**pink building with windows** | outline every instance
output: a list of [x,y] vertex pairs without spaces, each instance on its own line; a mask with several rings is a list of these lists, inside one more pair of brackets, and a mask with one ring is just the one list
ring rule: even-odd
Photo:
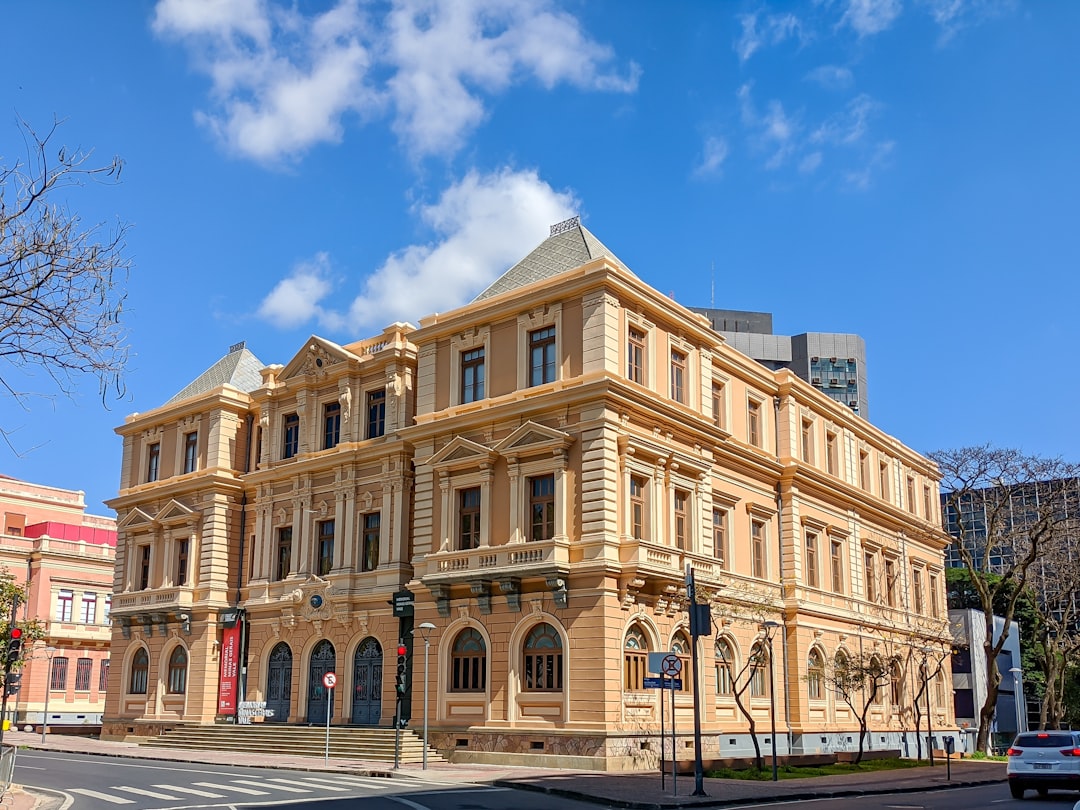
[[8,699],[7,717],[15,726],[40,728],[47,710],[49,730],[75,729],[96,731],[100,726],[108,677],[110,632],[109,626],[117,527],[114,519],[86,514],[83,492],[24,482],[0,474],[0,562],[20,583],[27,583],[27,603],[19,607],[19,619],[38,619],[46,628],[46,638],[27,648],[20,691]]

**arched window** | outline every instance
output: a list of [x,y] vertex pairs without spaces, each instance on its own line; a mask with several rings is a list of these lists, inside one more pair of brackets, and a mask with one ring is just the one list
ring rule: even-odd
[[934,705],[938,707],[945,707],[946,684],[944,671],[939,669],[938,673],[934,678],[934,687],[935,696]]
[[644,691],[644,680],[647,670],[648,643],[644,634],[638,626],[634,625],[629,628],[624,639],[624,691]]
[[716,691],[717,695],[732,695],[734,691],[733,679],[733,672],[735,660],[734,653],[730,643],[727,639],[718,638],[715,643],[715,659]]
[[821,654],[819,650],[813,649],[809,654],[807,662],[807,673],[808,695],[809,699],[814,700],[820,700],[824,699],[824,662]]
[[457,635],[452,649],[451,660],[451,676],[450,691],[459,692],[483,692],[486,688],[486,647],[482,636],[475,628],[466,628]]
[[894,661],[890,668],[890,699],[894,710],[898,712],[902,704],[903,692],[902,688],[903,684],[903,674],[899,661]]
[[767,649],[763,643],[757,641],[751,650],[750,671],[750,697],[767,697],[769,694],[768,690],[769,686],[767,677],[768,653]]
[[170,655],[168,667],[168,694],[184,694],[186,690],[186,680],[188,659],[186,650],[181,646],[177,646]]
[[849,677],[849,659],[846,653],[842,650],[838,650],[834,657],[834,689],[837,699],[841,701],[846,701],[845,689],[847,681]]
[[881,660],[875,656],[870,659],[869,673],[869,687],[874,690],[872,699],[872,703],[879,705],[883,704],[885,699],[885,690],[883,687],[883,682],[885,670]]
[[690,692],[692,689],[693,682],[690,658],[691,656],[691,642],[683,631],[678,631],[672,641],[671,650],[679,659],[682,666],[678,677],[681,679],[683,692]]
[[136,651],[133,657],[131,665],[129,685],[128,690],[129,694],[140,694],[145,695],[147,691],[149,661],[149,657],[145,648],[141,648]]
[[523,691],[559,692],[563,690],[563,658],[561,638],[553,626],[542,622],[532,629],[525,640],[523,652],[524,664]]

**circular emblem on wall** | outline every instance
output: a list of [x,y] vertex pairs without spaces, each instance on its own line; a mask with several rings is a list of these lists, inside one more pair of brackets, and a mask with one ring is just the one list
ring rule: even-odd
[[323,599],[321,595],[317,594],[312,594],[309,600],[310,605],[313,609],[317,609],[321,607],[323,603]]

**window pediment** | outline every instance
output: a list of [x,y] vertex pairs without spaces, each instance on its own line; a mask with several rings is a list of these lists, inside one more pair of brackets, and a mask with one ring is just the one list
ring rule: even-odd
[[530,421],[514,430],[511,434],[496,445],[494,451],[506,456],[521,456],[536,455],[566,448],[573,443],[573,437],[559,430]]
[[325,374],[333,366],[353,360],[360,361],[358,357],[337,344],[316,336],[311,336],[306,342],[304,348],[293,357],[276,377],[282,381],[311,374]]
[[175,500],[170,500],[162,510],[161,509],[154,519],[156,523],[167,525],[173,525],[192,522],[199,517],[199,513],[179,502]]
[[117,525],[118,529],[132,529],[149,528],[153,526],[154,522],[154,517],[138,508],[133,508],[127,514]]
[[447,445],[430,457],[427,463],[436,470],[449,470],[473,468],[483,465],[493,464],[497,456],[496,452],[481,444],[459,436],[450,441]]

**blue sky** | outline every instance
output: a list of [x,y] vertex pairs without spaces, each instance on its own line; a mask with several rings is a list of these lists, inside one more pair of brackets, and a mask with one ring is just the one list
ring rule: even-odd
[[242,339],[264,363],[286,363],[312,332],[341,343],[379,333],[384,325],[461,305],[541,241],[552,223],[575,214],[641,277],[686,305],[770,311],[777,332],[852,331],[867,339],[871,421],[919,451],[988,442],[1080,461],[1080,441],[1070,425],[1079,386],[1070,370],[1078,288],[1077,191],[1080,187],[1080,3],[978,0],[818,0],[804,3],[491,0],[278,3],[267,0],[168,0],[105,4],[60,1],[7,3],[0,63],[0,164],[21,153],[16,115],[41,128],[62,117],[61,140],[126,160],[121,185],[78,188],[69,203],[87,222],[130,221],[128,323],[132,353],[125,398],[103,407],[90,378],[71,399],[58,395],[44,378],[13,379],[33,396],[24,408],[0,398],[0,420],[17,452],[0,446],[0,473],[86,492],[89,509],[100,515],[118,487],[121,443],[112,430],[126,414],[159,406]]

